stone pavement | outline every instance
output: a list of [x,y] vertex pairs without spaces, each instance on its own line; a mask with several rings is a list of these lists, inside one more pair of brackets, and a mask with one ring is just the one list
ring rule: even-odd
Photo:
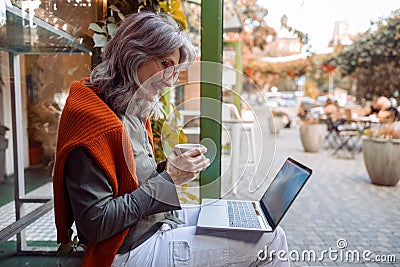
[[[362,153],[357,154],[353,160],[343,150],[334,157],[331,150],[321,150],[316,153],[305,153],[300,140],[298,125],[288,129],[282,129],[278,135],[272,135],[266,131],[265,123],[261,122],[262,134],[256,137],[257,143],[264,142],[265,146],[258,169],[254,175],[254,170],[250,168],[244,174],[238,185],[239,189],[237,194],[228,193],[227,197],[259,199],[261,195],[281,165],[289,155],[313,169],[313,174],[295,202],[280,224],[286,232],[292,266],[400,266],[400,184],[394,187],[375,186],[371,184],[363,161]],[[255,192],[251,193],[248,186],[250,177],[260,182],[267,172],[270,165],[271,170],[262,186]],[[227,178],[223,176],[223,189],[227,191],[230,185],[226,182]],[[265,151],[276,146],[275,154],[273,149]],[[264,121],[260,115],[260,121]]]

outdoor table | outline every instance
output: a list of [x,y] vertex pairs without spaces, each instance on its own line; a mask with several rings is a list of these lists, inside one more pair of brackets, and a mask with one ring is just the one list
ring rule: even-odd
[[337,126],[338,146],[334,149],[333,155],[337,154],[339,150],[344,149],[350,152],[353,158],[355,153],[360,150],[357,144],[358,144],[365,129],[370,127],[370,121],[361,121],[347,120],[344,124]]
[[339,144],[338,146],[333,153],[333,156],[337,154],[339,150],[344,149],[345,149],[351,153],[352,157],[354,157],[355,153],[358,152],[357,144],[363,134],[356,130],[342,130],[338,132],[338,136]]

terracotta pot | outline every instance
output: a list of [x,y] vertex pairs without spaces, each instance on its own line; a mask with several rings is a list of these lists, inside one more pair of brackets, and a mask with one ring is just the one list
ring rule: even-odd
[[388,186],[393,186],[397,184],[400,179],[400,165],[398,161],[400,158],[400,140],[391,140],[379,138],[364,138],[362,142],[362,148],[364,160],[365,165],[371,181],[374,184]]
[[305,123],[300,125],[300,135],[303,146],[305,151],[308,152],[318,152],[322,144],[326,134],[326,125],[324,124],[313,124]]

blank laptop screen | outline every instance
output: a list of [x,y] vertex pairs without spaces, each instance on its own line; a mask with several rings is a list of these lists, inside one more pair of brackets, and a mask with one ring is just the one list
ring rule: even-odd
[[272,182],[263,196],[261,200],[262,204],[267,210],[271,220],[275,226],[279,223],[285,213],[307,180],[311,173],[311,171],[301,167],[288,159],[283,165]]

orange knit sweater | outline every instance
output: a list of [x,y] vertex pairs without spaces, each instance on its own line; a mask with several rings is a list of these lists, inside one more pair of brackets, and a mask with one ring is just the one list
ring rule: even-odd
[[[55,219],[57,230],[57,243],[68,243],[72,237],[67,233],[74,221],[73,214],[64,180],[64,165],[69,153],[76,147],[84,147],[103,171],[113,189],[115,197],[131,192],[138,188],[138,180],[136,176],[136,168],[133,153],[128,136],[121,122],[115,114],[96,94],[93,90],[76,80],[71,86],[69,96],[61,116],[58,133],[56,158],[53,179]],[[129,229],[129,227],[120,233],[106,240],[96,243],[89,242],[82,266],[110,266]],[[148,119],[146,126],[150,142],[153,147],[151,125]]]

